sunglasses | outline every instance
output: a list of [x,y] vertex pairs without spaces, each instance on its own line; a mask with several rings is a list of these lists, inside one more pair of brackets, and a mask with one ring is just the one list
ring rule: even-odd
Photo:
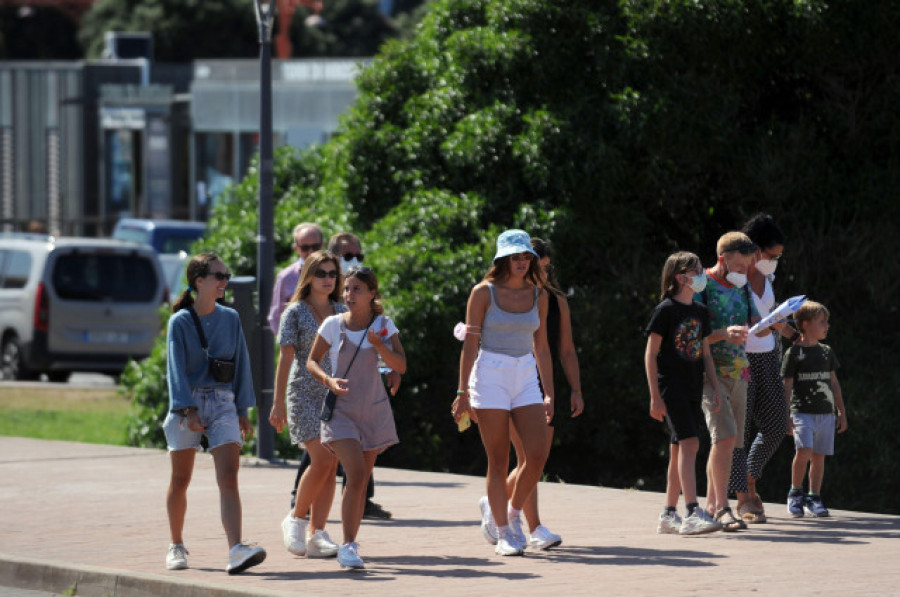
[[334,279],[338,277],[338,271],[334,270],[327,271],[319,269],[314,272],[314,277],[323,279],[328,278]]
[[533,253],[527,252],[523,252],[525,253],[514,254],[509,257],[513,261],[532,261],[534,257]]
[[231,273],[215,272],[211,272],[207,274],[206,273],[206,277],[213,276],[219,281],[227,281],[231,278],[232,274]]
[[313,244],[301,244],[295,243],[295,245],[300,251],[305,252],[310,252],[317,251],[321,249],[322,245],[321,243]]
[[349,261],[355,258],[360,262],[364,261],[364,253],[349,253],[349,252],[342,255],[343,260]]

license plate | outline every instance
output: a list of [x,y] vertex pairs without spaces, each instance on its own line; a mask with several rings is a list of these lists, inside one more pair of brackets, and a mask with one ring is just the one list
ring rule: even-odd
[[124,344],[129,342],[129,336],[128,332],[112,331],[86,331],[84,334],[84,339],[86,343],[99,344]]

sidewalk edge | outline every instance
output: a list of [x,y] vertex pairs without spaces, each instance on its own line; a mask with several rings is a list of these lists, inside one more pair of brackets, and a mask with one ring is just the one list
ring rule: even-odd
[[44,560],[27,559],[0,552],[0,586],[88,597],[145,597],[149,595],[164,597],[200,597],[279,596],[298,595],[293,591],[261,591],[248,587],[236,587],[213,584],[195,580],[169,578],[164,576],[91,566],[70,564],[61,564]]

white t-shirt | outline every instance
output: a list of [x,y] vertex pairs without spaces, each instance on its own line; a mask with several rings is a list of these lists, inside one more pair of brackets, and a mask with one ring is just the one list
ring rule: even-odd
[[[337,367],[340,349],[341,321],[344,314],[337,314],[328,317],[323,321],[318,330],[318,334],[330,345],[330,355],[333,369]],[[386,329],[386,333],[380,334],[384,341],[389,344],[389,339],[399,331],[391,318],[384,315],[378,315],[370,327],[378,333]],[[371,344],[365,336],[366,330],[353,331],[344,329],[348,339],[353,345],[358,345],[363,342],[361,349],[370,348]],[[343,377],[346,372],[342,370],[330,372],[334,376]]]
[[[772,310],[775,306],[775,299],[769,278],[766,276],[764,289],[762,297],[757,296],[751,289],[750,294],[759,313],[761,318],[766,317]],[[774,336],[770,334],[760,337],[751,334],[747,338],[745,347],[747,353],[764,353],[772,351],[775,347],[775,341]]]

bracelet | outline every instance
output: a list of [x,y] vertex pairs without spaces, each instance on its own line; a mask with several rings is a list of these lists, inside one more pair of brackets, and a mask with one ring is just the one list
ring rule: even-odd
[[468,390],[457,390],[456,393],[457,395],[461,395],[469,393],[468,392]]
[[326,375],[326,376],[322,381],[323,386],[328,387],[328,379],[331,377]]

